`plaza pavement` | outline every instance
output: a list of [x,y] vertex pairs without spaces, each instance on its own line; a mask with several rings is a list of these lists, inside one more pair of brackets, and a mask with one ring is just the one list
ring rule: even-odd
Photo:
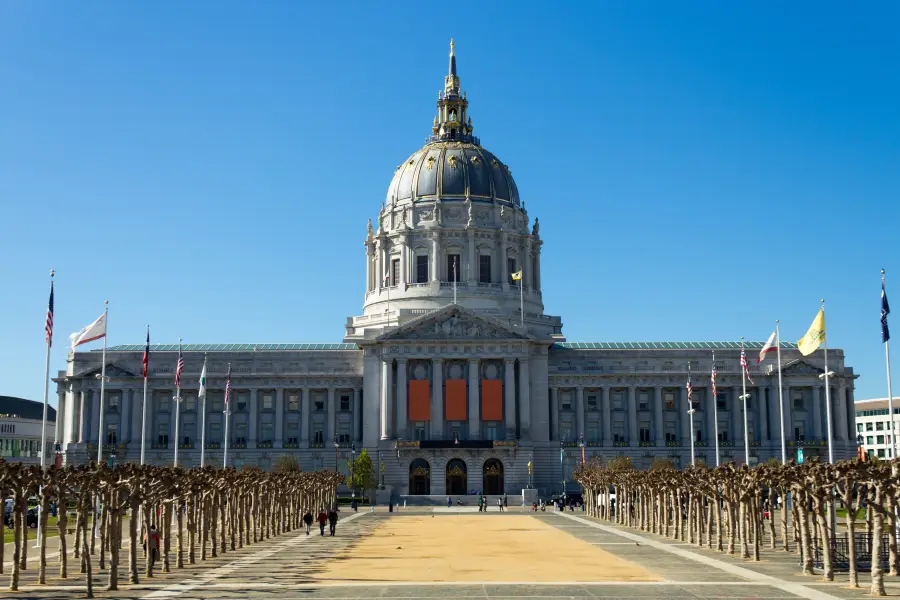
[[[229,598],[277,599],[379,599],[522,598],[555,600],[561,598],[636,598],[654,600],[689,598],[761,599],[806,598],[812,600],[863,598],[867,589],[846,589],[846,574],[837,574],[834,584],[800,574],[796,555],[765,549],[760,562],[754,562],[583,517],[582,513],[523,513],[517,508],[507,513],[437,512],[432,509],[350,514],[344,513],[335,538],[293,532],[180,569],[173,568],[171,573],[161,573],[134,586],[125,583],[126,571],[120,572],[120,591],[105,593],[106,573],[95,570],[95,593],[98,598],[210,599]],[[47,586],[35,586],[36,564],[23,573],[21,592],[0,591],[0,598],[84,598],[84,580],[75,567],[69,580],[57,580],[55,560],[51,562]],[[900,581],[886,576],[889,595],[900,595]],[[127,547],[122,555],[122,566],[127,564]],[[860,581],[867,587],[866,575]]]

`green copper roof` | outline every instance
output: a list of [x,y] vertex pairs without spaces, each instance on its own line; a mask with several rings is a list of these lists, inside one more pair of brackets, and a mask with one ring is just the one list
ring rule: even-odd
[[[674,350],[678,349],[699,350],[740,349],[742,345],[740,341],[734,342],[724,341],[726,342],[566,342],[554,344],[553,348],[558,348],[579,350],[596,349],[619,350],[623,349],[632,350]],[[766,342],[757,342],[747,341],[742,344],[747,349],[761,349]],[[781,349],[796,349],[798,344],[791,342],[781,342]]]
[[[293,344],[184,344],[180,347],[185,352],[228,351],[268,351],[301,350],[335,351],[344,350],[357,350],[356,344],[336,343],[297,343]],[[126,344],[108,347],[106,351],[143,351],[146,347],[142,344]],[[178,344],[151,344],[151,352],[168,351],[177,351],[179,348]]]

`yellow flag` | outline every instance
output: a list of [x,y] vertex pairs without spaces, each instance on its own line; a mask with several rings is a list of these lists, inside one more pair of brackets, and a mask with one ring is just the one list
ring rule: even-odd
[[802,355],[806,356],[812,353],[824,343],[826,339],[826,333],[824,313],[824,309],[821,308],[807,332],[798,343],[798,348]]
[[511,274],[512,281],[513,280],[522,280],[523,272],[522,270],[517,271],[519,272],[515,272]]

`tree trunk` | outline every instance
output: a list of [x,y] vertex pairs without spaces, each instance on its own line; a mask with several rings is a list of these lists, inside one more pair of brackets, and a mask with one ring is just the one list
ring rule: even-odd
[[[151,538],[152,534],[151,530],[152,518],[154,510],[154,505],[150,502],[145,502],[143,514],[144,520],[144,527],[146,543],[145,562],[145,574],[147,578],[153,578],[154,554],[151,542]],[[159,553],[159,545],[157,544],[156,552]]]
[[817,519],[820,532],[822,550],[823,580],[830,581],[834,581],[834,575],[832,562],[831,539],[830,524],[827,517],[823,492],[817,491],[814,496],[815,517]]
[[14,501],[12,513],[14,532],[14,544],[13,553],[12,570],[9,589],[12,591],[18,591],[19,578],[20,574],[20,555],[22,543],[21,544],[20,530],[22,525],[20,517],[20,504],[23,503],[22,497],[23,493],[17,486],[14,496]]
[[889,575],[896,576],[900,573],[898,558],[897,529],[896,501],[893,495],[889,493],[885,497],[887,510],[886,511],[889,554]]
[[[47,559],[46,555],[47,533],[47,527],[50,501],[49,490],[42,490],[41,499],[40,498],[41,506],[39,517],[40,521],[39,558],[39,568],[38,583],[42,585],[46,583],[46,577]],[[4,539],[0,536],[0,542]]]
[[86,598],[94,598],[93,590],[92,571],[90,554],[90,550],[87,539],[87,534],[86,531],[82,539],[83,543],[83,548],[82,555],[85,563],[86,585]]
[[57,523],[59,535],[59,553],[60,579],[67,579],[67,543],[66,539],[67,533],[67,503],[68,501],[66,495],[60,495],[58,505],[58,521]]
[[881,559],[883,524],[883,484],[879,482],[875,486],[874,499],[869,502],[868,510],[872,515],[872,528],[870,529],[872,542],[871,551],[871,584],[870,595],[875,596],[885,596],[886,594],[884,583],[884,571],[881,564]]
[[184,516],[185,512],[182,508],[184,505],[181,498],[179,498],[176,503],[174,510],[176,511],[177,529],[176,568],[183,568],[184,564],[183,558],[184,552],[183,538],[184,532]]
[[[105,559],[105,554],[109,547],[109,539],[107,533],[108,522],[109,518],[108,513],[108,494],[98,494],[98,506],[102,504],[99,529],[100,541],[100,553],[98,566],[101,570],[106,568]],[[96,535],[96,526],[95,533]]]
[[848,556],[849,586],[853,588],[859,588],[859,583],[856,561],[855,538],[855,523],[856,507],[853,501],[853,492],[854,482],[848,478],[844,478],[843,483],[843,499],[846,509],[846,521],[848,533]]
[[106,529],[107,545],[110,553],[108,581],[106,591],[114,591],[118,589],[118,575],[119,555],[118,532],[120,510],[118,492],[112,489],[107,495],[107,506],[103,513],[108,514],[108,528]]
[[161,517],[162,523],[159,529],[162,533],[161,540],[163,547],[162,556],[163,554],[163,562],[162,573],[170,573],[171,527],[172,502],[167,502],[163,505]]
[[807,494],[804,492],[795,494],[796,498],[795,504],[798,509],[802,550],[802,570],[803,574],[810,575],[814,575],[813,564],[812,546],[807,507]]
[[129,537],[130,541],[129,556],[129,583],[134,584],[139,584],[139,577],[137,567],[137,557],[139,541],[138,536],[138,528],[141,510],[141,504],[139,500],[132,496],[130,503],[131,511],[129,521]]
[[779,492],[781,500],[781,519],[782,539],[783,549],[786,553],[790,551],[789,543],[788,518],[789,509],[788,506],[788,497],[784,488],[781,488]]

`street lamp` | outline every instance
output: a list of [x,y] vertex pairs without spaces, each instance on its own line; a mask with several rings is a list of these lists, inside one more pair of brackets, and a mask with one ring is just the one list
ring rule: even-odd
[[338,437],[336,434],[333,441],[333,443],[335,451],[335,468],[336,472],[339,471],[339,461],[338,454],[339,446]]
[[355,499],[355,484],[354,475],[355,453],[355,442],[351,442],[351,461],[350,465],[351,473],[351,484],[352,488],[351,497]]
[[580,435],[580,438],[579,445],[581,449],[582,459],[582,464],[586,463],[585,462],[585,444],[583,431]]

